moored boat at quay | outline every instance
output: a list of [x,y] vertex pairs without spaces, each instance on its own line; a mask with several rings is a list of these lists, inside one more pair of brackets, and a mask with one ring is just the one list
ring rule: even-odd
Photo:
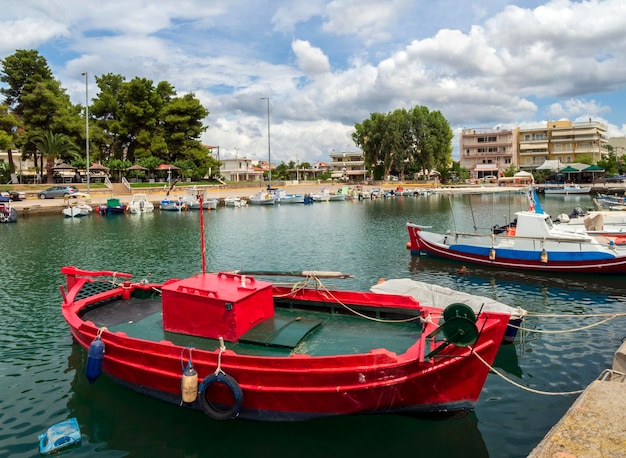
[[280,204],[284,204],[297,203],[304,204],[307,197],[303,194],[294,194],[288,193],[283,189],[273,189],[272,193],[276,200],[276,203]]
[[142,193],[138,193],[133,195],[129,204],[128,208],[131,214],[135,214],[150,213],[154,211],[154,205],[148,198],[146,194]]
[[8,223],[17,221],[17,213],[16,209],[11,206],[11,199],[7,196],[0,196],[0,223]]
[[252,205],[261,205],[265,206],[270,205],[274,205],[277,199],[271,192],[262,190],[248,197],[248,202]]
[[133,282],[128,274],[106,271],[86,271],[69,266],[61,270],[66,275],[62,311],[74,337],[93,357],[87,361],[87,376],[92,382],[103,372],[124,385],[152,396],[201,410],[214,419],[223,420],[237,417],[265,421],[282,421],[361,413],[439,413],[471,410],[477,400],[504,335],[509,315],[495,312],[474,313],[469,307],[458,303],[444,310],[423,306],[409,296],[279,286],[249,276],[228,272],[201,275],[154,284],[143,281]]
[[577,184],[571,183],[562,183],[554,185],[546,184],[544,188],[544,193],[547,195],[555,195],[586,194],[590,194],[592,187],[590,186],[581,186]]
[[110,198],[106,200],[106,204],[102,204],[97,207],[97,212],[103,215],[108,215],[123,214],[127,209],[128,205],[121,203],[119,198]]
[[466,232],[457,232],[435,233],[427,231],[427,227],[408,222],[407,227],[410,239],[408,247],[413,255],[425,254],[462,262],[479,264],[502,268],[551,272],[603,274],[617,274],[626,273],[626,246],[618,244],[610,237],[590,235],[585,232],[565,230],[554,224],[549,215],[530,211],[516,212],[516,225],[499,234],[490,234]]

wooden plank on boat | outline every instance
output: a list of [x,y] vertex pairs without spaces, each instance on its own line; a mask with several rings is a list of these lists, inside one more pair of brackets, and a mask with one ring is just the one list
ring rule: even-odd
[[295,348],[306,335],[322,323],[316,320],[304,319],[299,317],[291,319],[277,317],[273,317],[264,321],[247,332],[239,338],[239,342],[244,343],[257,344],[276,347]]

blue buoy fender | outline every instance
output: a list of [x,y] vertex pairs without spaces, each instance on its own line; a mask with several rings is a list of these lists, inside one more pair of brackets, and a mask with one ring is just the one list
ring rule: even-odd
[[90,345],[88,352],[86,370],[86,376],[89,382],[90,383],[94,383],[101,373],[103,360],[105,351],[105,345],[99,334],[94,341]]

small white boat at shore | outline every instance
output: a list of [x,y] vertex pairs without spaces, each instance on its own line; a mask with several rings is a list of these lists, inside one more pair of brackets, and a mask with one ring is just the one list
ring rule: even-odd
[[266,191],[260,191],[255,194],[251,195],[248,200],[251,205],[274,205],[276,202],[276,198],[270,192]]
[[240,207],[245,205],[245,201],[243,200],[238,196],[229,196],[224,199],[225,206],[228,207]]
[[89,215],[93,210],[91,206],[85,203],[76,203],[78,204],[69,205],[62,210],[63,216],[70,218],[80,217]]
[[348,195],[341,192],[331,193],[327,188],[323,188],[319,193],[315,193],[311,194],[311,196],[314,202],[340,201],[345,201]]
[[565,184],[552,187],[550,185],[546,185],[544,191],[546,195],[552,195],[556,194],[558,195],[581,194],[588,194],[592,191],[590,186],[582,187],[577,184],[569,183],[565,183]]
[[220,201],[216,198],[212,198],[205,201],[203,201],[203,209],[214,210],[216,210]]
[[148,198],[146,194],[134,194],[131,199],[129,206],[129,210],[131,214],[150,213],[154,211],[154,205]]
[[297,203],[305,203],[305,196],[301,194],[291,194],[287,193],[284,189],[273,189],[273,194],[276,199],[276,203],[280,204]]

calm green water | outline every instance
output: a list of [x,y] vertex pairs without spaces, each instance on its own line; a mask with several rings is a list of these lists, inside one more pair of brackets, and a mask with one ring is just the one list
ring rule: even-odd
[[[77,416],[84,442],[67,456],[137,457],[290,456],[300,457],[417,456],[525,457],[576,399],[572,396],[544,396],[520,389],[490,373],[475,412],[464,418],[437,420],[387,415],[338,418],[286,424],[265,424],[240,421],[214,422],[200,412],[191,411],[137,394],[102,377],[92,386],[84,378],[85,352],[74,344],[60,312],[60,267],[65,265],[130,272],[139,278],[149,275],[154,281],[190,275],[201,271],[199,213],[156,212],[152,215],[96,216],[73,220],[54,215],[21,217],[17,224],[0,225],[0,268],[4,275],[0,292],[0,456],[38,457],[37,435],[58,421]],[[559,314],[559,318],[531,318],[525,322],[529,328],[563,330],[586,325],[594,320],[562,316],[626,311],[622,278],[542,276],[470,267],[467,275],[457,275],[458,265],[429,258],[412,258],[406,248],[408,237],[405,225],[408,220],[433,226],[435,230],[486,228],[513,218],[513,213],[527,206],[521,195],[440,196],[270,207],[224,208],[205,214],[207,270],[339,270],[356,275],[354,279],[325,282],[342,288],[365,290],[382,278],[408,277],[495,298],[533,312]],[[575,333],[529,334],[501,350],[495,366],[509,378],[531,389],[558,392],[583,389],[609,365],[626,332],[623,318],[606,324]],[[550,214],[569,213],[575,205],[591,207],[590,197],[554,196],[541,201]]]

